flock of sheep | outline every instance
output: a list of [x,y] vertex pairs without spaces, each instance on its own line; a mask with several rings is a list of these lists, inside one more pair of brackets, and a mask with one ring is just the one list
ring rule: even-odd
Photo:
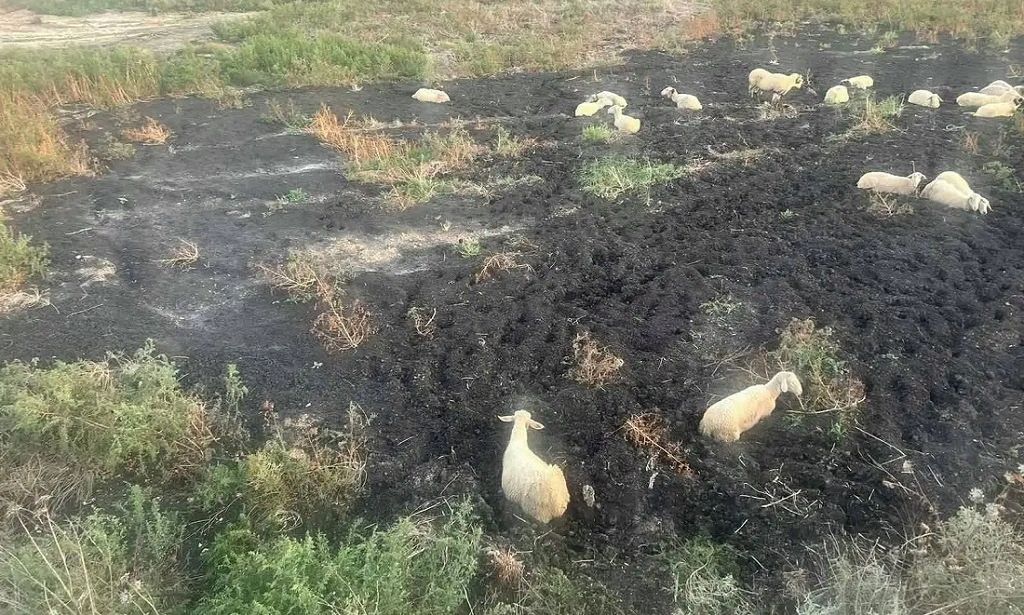
[[[502,489],[506,497],[537,522],[546,523],[563,515],[569,505],[570,498],[564,474],[558,466],[544,462],[529,447],[527,430],[545,428],[528,411],[518,410],[513,415],[497,417],[502,421],[514,423],[502,463]],[[723,442],[733,442],[773,411],[778,397],[783,393],[802,394],[801,382],[793,372],[777,372],[767,383],[751,386],[726,397],[707,408],[699,424],[701,434]],[[967,181],[955,171],[944,171],[920,191],[920,196],[946,206],[986,214],[991,208],[988,199],[974,192]],[[1024,86],[1015,87],[1003,81],[996,81],[975,92],[968,92],[957,98],[957,105],[977,108],[974,115],[978,117],[1004,117],[1013,115],[1024,99]],[[590,117],[607,107],[617,129],[630,134],[640,131],[640,120],[623,112],[628,104],[625,98],[612,92],[604,91],[590,96],[576,107],[574,116]],[[916,195],[926,176],[917,172],[905,177],[873,170],[861,176],[857,184],[860,189],[907,196]],[[749,75],[749,92],[769,93],[775,102],[794,89],[800,89],[804,84],[803,75],[773,73],[757,67]],[[863,75],[846,79],[826,92],[825,103],[842,104],[850,100],[848,87],[864,90],[874,86],[871,76]],[[695,95],[678,93],[675,88],[667,87],[660,93],[682,109],[698,112],[703,107]],[[916,90],[909,95],[907,103],[937,109],[943,100],[927,90]],[[421,88],[413,96],[416,100],[438,103],[449,102],[449,95],[439,90]]]

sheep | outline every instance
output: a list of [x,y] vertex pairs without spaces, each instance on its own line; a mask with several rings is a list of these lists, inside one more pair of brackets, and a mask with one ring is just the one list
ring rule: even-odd
[[1018,99],[1011,102],[999,102],[982,105],[973,113],[968,113],[968,115],[972,115],[976,117],[986,118],[1007,117],[1013,116],[1021,103],[1021,99]]
[[680,94],[672,87],[666,87],[661,92],[661,96],[670,98],[678,108],[697,111],[702,109],[702,105],[697,97],[689,94]]
[[919,185],[926,178],[921,172],[915,172],[906,177],[898,176],[883,172],[868,172],[861,176],[857,184],[858,188],[875,192],[905,195],[912,195],[916,193]]
[[979,212],[981,215],[989,212],[991,207],[987,199],[976,193],[959,189],[956,185],[947,181],[936,179],[927,185],[922,192],[922,196],[927,199],[944,205],[953,208]]
[[575,110],[574,115],[578,117],[584,116],[588,117],[593,115],[601,109],[612,103],[607,99],[599,99],[595,100],[589,100],[578,105]]
[[965,93],[957,97],[956,101],[959,106],[966,107],[980,107],[989,104],[1003,102],[1011,102],[1022,97],[1019,93],[1012,89],[997,95],[984,94],[979,92],[971,92]]
[[507,499],[519,505],[527,515],[542,523],[546,523],[562,515],[567,508],[570,498],[563,472],[558,466],[545,463],[528,446],[527,428],[543,429],[544,425],[532,419],[530,411],[518,410],[512,416],[498,416],[499,420],[513,423],[512,432],[502,460],[502,489]]
[[732,442],[738,440],[743,433],[771,414],[775,407],[777,398],[781,393],[790,392],[797,396],[802,395],[802,385],[794,373],[787,371],[780,371],[765,384],[750,386],[719,401],[707,408],[699,424],[699,433],[724,442]]
[[830,88],[826,93],[824,100],[825,104],[841,104],[849,102],[850,98],[849,93],[846,87],[841,85],[837,85]]
[[619,106],[620,107],[625,108],[628,104],[625,98],[615,93],[608,91],[602,91],[591,97],[594,100],[607,100],[609,105]]
[[450,102],[448,94],[440,90],[425,88],[419,88],[411,97],[421,102],[441,103]]
[[993,95],[1001,95],[1012,90],[1020,93],[1024,89],[1020,86],[1015,87],[1004,81],[1000,80],[996,80],[986,86],[978,92],[982,94]]
[[614,125],[618,130],[632,134],[638,133],[641,123],[639,119],[623,114],[621,106],[613,105],[607,112],[614,115]]
[[770,75],[770,72],[761,68],[754,68],[748,75],[749,92],[753,95],[758,88],[761,79]]
[[942,101],[939,96],[927,90],[920,89],[912,92],[909,96],[907,100],[908,103],[920,106],[932,108],[938,108]]
[[[932,184],[941,181],[951,185],[968,196],[976,194],[965,179],[958,173],[951,171],[944,171],[935,177]],[[983,214],[988,212],[991,208],[990,202],[984,197],[978,194],[978,211]],[[921,195],[924,196],[924,190]],[[928,186],[924,189],[927,190]]]
[[761,77],[755,86],[762,91],[767,92],[773,92],[782,96],[786,94],[792,89],[800,89],[804,82],[803,76],[797,73],[793,73],[788,75],[776,73],[772,73]]
[[873,87],[873,78],[867,75],[862,75],[842,80],[841,83],[846,83],[852,87],[859,89],[867,89]]

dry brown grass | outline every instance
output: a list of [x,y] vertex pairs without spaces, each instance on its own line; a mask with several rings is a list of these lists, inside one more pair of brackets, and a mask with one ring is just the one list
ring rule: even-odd
[[911,214],[915,211],[912,205],[896,196],[873,192],[870,197],[870,203],[867,209],[868,212],[880,217],[891,217],[899,215],[904,215]]
[[517,589],[523,584],[525,568],[523,561],[518,558],[516,552],[511,547],[499,548],[492,547],[486,551],[491,569],[495,579],[499,584],[509,589]]
[[620,371],[624,364],[624,360],[611,352],[608,347],[603,346],[593,339],[590,333],[585,331],[578,334],[573,342],[573,351],[576,364],[569,374],[572,379],[582,384],[593,387],[601,387],[617,381],[620,376]]
[[126,129],[122,131],[122,137],[128,141],[135,143],[140,143],[146,145],[158,145],[166,143],[171,137],[172,133],[167,127],[151,117],[147,117],[145,122],[140,127]]
[[158,261],[164,266],[182,269],[188,269],[195,265],[199,260],[200,256],[200,251],[196,243],[180,238],[178,238],[179,244],[173,249],[168,257]]
[[275,287],[285,291],[293,301],[305,302],[315,298],[318,313],[313,323],[311,331],[323,344],[328,351],[334,352],[354,349],[364,342],[376,329],[370,312],[359,300],[347,301],[344,292],[340,289],[338,276],[328,272],[308,255],[294,255],[284,264],[274,267],[259,265],[260,269]]
[[50,112],[45,102],[40,97],[17,92],[0,92],[0,197],[23,190],[26,182],[47,181],[66,175],[86,175],[90,173],[88,156],[82,143],[73,144]]
[[631,416],[626,422],[623,427],[626,439],[633,444],[647,451],[653,461],[663,463],[671,467],[677,473],[686,477],[692,477],[695,473],[686,461],[680,444],[674,441],[669,437],[668,430],[662,418],[654,413],[645,413]]
[[501,252],[490,255],[485,259],[481,268],[477,273],[474,278],[477,283],[483,282],[493,278],[500,272],[506,272],[514,270],[521,270],[525,272],[533,272],[532,266],[527,263],[520,262],[519,259],[522,255],[518,252]]
[[29,289],[6,292],[0,292],[0,315],[31,308],[45,307],[51,305],[49,293],[36,288],[29,288]]
[[969,153],[975,155],[979,154],[980,148],[979,137],[980,137],[979,133],[973,132],[965,131],[962,140],[961,145],[964,150]]
[[431,310],[428,317],[426,308],[417,307],[413,307],[406,313],[418,335],[428,338],[432,337],[437,328],[435,321],[437,313],[436,308]]

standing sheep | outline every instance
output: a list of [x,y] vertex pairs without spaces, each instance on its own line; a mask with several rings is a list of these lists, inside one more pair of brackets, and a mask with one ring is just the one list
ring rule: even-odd
[[770,72],[762,68],[755,68],[749,73],[748,80],[748,90],[752,96],[759,87],[760,80],[770,75]]
[[411,97],[421,102],[442,103],[451,102],[448,94],[440,90],[425,88],[419,88]]
[[724,442],[732,442],[738,440],[741,435],[773,412],[777,399],[781,393],[790,392],[797,396],[802,395],[802,386],[795,374],[788,371],[780,371],[766,384],[750,386],[715,403],[706,410],[699,424],[699,433]]
[[532,419],[531,415],[528,411],[518,410],[511,416],[498,416],[499,420],[513,423],[510,439],[504,453],[502,465],[502,489],[506,498],[520,506],[527,515],[544,524],[564,514],[570,500],[569,494],[563,472],[558,466],[545,463],[528,446],[527,429],[543,429],[544,425]]
[[931,108],[939,108],[942,101],[938,95],[926,90],[920,89],[912,92],[908,97],[907,102],[916,105]]
[[804,80],[803,76],[797,73],[787,74],[772,73],[761,77],[755,86],[763,92],[772,92],[781,96],[786,95],[791,89],[799,89],[804,85]]
[[922,197],[952,208],[978,212],[982,214],[988,213],[991,208],[988,200],[975,192],[961,190],[955,185],[947,181],[936,179],[927,185],[922,192]]
[[917,191],[918,187],[925,177],[921,172],[915,172],[906,177],[898,176],[883,172],[868,172],[861,176],[857,184],[857,188],[876,192],[906,195],[914,195]]

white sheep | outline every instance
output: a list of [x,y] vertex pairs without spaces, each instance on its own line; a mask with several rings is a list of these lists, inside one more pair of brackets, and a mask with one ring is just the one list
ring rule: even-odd
[[978,194],[971,191],[963,191],[955,185],[947,181],[935,179],[922,190],[922,197],[949,207],[963,210],[976,211],[982,214],[988,213],[991,207],[987,199]]
[[858,188],[875,192],[905,195],[912,195],[916,193],[919,185],[926,178],[921,172],[915,172],[905,177],[895,175],[883,172],[868,172],[861,176],[857,184]]
[[825,104],[841,104],[849,102],[850,98],[848,90],[844,85],[838,85],[830,88],[826,93],[824,100]]
[[1013,116],[1021,104],[1021,98],[1010,102],[999,102],[986,104],[981,106],[973,113],[968,113],[968,115],[972,115],[976,117],[986,118],[1009,117]]
[[441,103],[450,102],[449,95],[441,90],[425,88],[419,88],[411,97],[421,102]]
[[672,87],[670,86],[665,88],[661,91],[661,95],[670,99],[676,104],[677,108],[696,111],[702,109],[702,105],[697,97],[692,95],[679,93]]
[[994,95],[990,94],[985,94],[978,92],[971,92],[965,93],[957,97],[956,101],[959,106],[966,107],[980,107],[989,104],[1003,102],[1011,102],[1022,97],[1019,93],[1012,89],[999,94]]
[[993,95],[1000,95],[1010,91],[1015,91],[1019,93],[1024,89],[1022,86],[1013,86],[1006,82],[1001,80],[997,80],[992,82],[980,90],[979,93]]
[[770,75],[770,72],[762,68],[755,68],[750,72],[748,77],[749,91],[752,95],[757,90],[761,79]]
[[607,112],[614,115],[614,125],[618,130],[632,134],[637,133],[641,127],[641,123],[639,119],[622,113],[622,108],[614,104]]
[[578,104],[575,110],[574,115],[578,117],[584,116],[588,117],[593,115],[601,109],[612,103],[607,99],[595,99]]
[[542,523],[546,523],[562,515],[567,508],[570,498],[563,472],[558,466],[545,463],[528,446],[527,428],[543,429],[544,425],[532,419],[529,411],[519,410],[511,416],[498,416],[499,420],[513,423],[511,435],[503,456],[502,469],[502,490],[507,498],[520,506],[527,515]]
[[[944,171],[935,177],[932,183],[943,181],[953,186],[953,187],[969,196],[978,193],[975,193],[967,181],[958,173],[951,171]],[[990,202],[984,197],[978,194],[978,211],[984,214],[988,212],[991,208]],[[924,196],[923,190],[921,195]]]
[[774,375],[770,381],[765,384],[750,386],[719,401],[707,408],[699,425],[700,434],[725,442],[737,441],[743,433],[771,414],[775,407],[777,398],[781,393],[790,392],[797,396],[802,395],[802,386],[795,374],[788,371],[781,371]]
[[852,87],[859,89],[867,89],[874,86],[873,78],[867,75],[862,75],[842,80],[842,83],[846,83]]
[[908,97],[907,102],[916,105],[931,108],[938,108],[943,100],[938,95],[926,90],[920,89],[912,92]]
[[607,91],[602,91],[591,97],[592,100],[600,100],[604,99],[608,101],[608,104],[625,108],[628,104],[625,98],[613,92]]
[[773,92],[783,96],[793,89],[800,89],[804,82],[803,76],[797,73],[788,74],[771,73],[766,76],[762,76],[757,82],[756,87],[765,92]]

